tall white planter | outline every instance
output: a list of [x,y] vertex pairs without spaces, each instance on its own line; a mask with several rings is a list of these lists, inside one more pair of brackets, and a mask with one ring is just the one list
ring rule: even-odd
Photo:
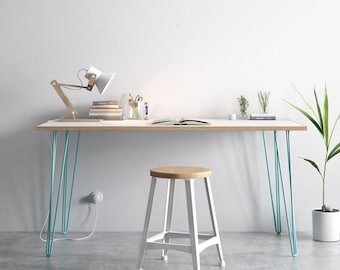
[[332,212],[323,212],[320,210],[314,210],[312,211],[313,231],[313,239],[317,241],[323,241],[327,242],[338,241],[340,240],[340,212],[339,210],[335,210]]

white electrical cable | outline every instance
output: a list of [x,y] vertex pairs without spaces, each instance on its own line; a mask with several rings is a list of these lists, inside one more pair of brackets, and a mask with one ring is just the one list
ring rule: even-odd
[[[53,243],[55,241],[69,240],[70,241],[79,241],[88,239],[94,234],[96,227],[98,215],[97,207],[98,207],[96,203],[95,205],[95,219],[92,231],[86,236],[85,237],[77,238],[57,238],[53,239]],[[48,211],[46,218],[40,231],[40,240],[44,242],[48,241],[42,237],[42,234],[47,222],[49,214],[49,212]]]

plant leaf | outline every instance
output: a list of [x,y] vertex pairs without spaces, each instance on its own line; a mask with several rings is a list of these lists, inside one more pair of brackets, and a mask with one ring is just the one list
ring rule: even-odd
[[321,176],[322,176],[321,172],[317,164],[312,160],[305,158],[303,158],[303,159],[313,166],[318,172]]
[[312,123],[321,134],[323,137],[323,132],[322,128],[319,124],[312,116],[302,109],[297,106],[293,104],[288,101],[285,100],[288,104],[297,110],[304,115],[307,119],[311,121]]
[[316,117],[317,115],[314,109],[310,103],[298,89],[293,85],[293,86],[295,90],[304,102],[313,113]]
[[315,87],[314,89],[314,95],[317,111],[318,121],[322,130],[321,134],[324,139],[325,139],[324,136],[325,135],[324,132],[324,121],[321,111],[320,105],[316,91]]
[[340,118],[340,114],[339,113],[338,117],[337,117],[332,129],[332,130],[329,137],[329,144],[331,142],[333,135],[337,125]]
[[329,113],[328,106],[328,98],[327,89],[325,86],[324,97],[324,110],[323,121],[324,139],[326,143],[327,149],[328,150],[330,142],[329,138],[329,134],[328,117]]
[[327,158],[327,162],[328,161],[332,158],[336,156],[336,155],[340,153],[340,143],[338,143],[331,151],[328,156]]
[[316,90],[314,87],[314,92],[313,90],[316,105],[317,111],[317,115],[319,118],[320,123],[322,123],[322,116],[321,109],[319,101]]

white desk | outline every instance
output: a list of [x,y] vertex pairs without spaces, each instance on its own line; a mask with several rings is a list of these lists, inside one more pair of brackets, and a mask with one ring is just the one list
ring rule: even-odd
[[[50,194],[49,211],[46,250],[46,255],[50,256],[52,252],[60,194],[63,193],[62,200],[62,233],[67,234],[75,175],[78,156],[79,140],[81,131],[92,131],[96,132],[101,131],[144,131],[148,132],[165,131],[171,132],[176,131],[197,131],[201,132],[216,131],[261,131],[262,133],[268,178],[275,229],[278,234],[281,233],[281,195],[283,200],[292,257],[297,255],[297,246],[294,207],[293,190],[293,183],[291,170],[290,149],[290,131],[304,131],[308,127],[288,120],[240,120],[234,121],[219,119],[201,119],[210,122],[210,125],[151,125],[152,120],[133,120],[90,122],[69,122],[49,121],[35,127],[39,131],[52,131],[53,135]],[[286,133],[286,145],[288,168],[289,194],[289,202],[285,193],[277,135],[278,130]],[[60,165],[60,180],[59,180],[57,197],[55,201],[55,210],[53,211],[54,200],[53,199],[55,179],[57,144],[57,132],[65,132],[65,139],[63,159]],[[274,170],[275,176],[275,197],[272,191],[272,183],[270,169],[268,163],[268,158],[265,131],[272,131],[274,136],[274,154],[275,166]],[[70,192],[68,189],[68,156],[70,140],[69,133],[72,131],[78,131],[78,138],[76,144],[76,149],[71,186]],[[290,211],[287,202],[288,201],[290,205]]]
[[275,131],[290,131],[307,130],[306,126],[287,120],[238,120],[234,121],[221,119],[201,119],[208,122],[212,125],[152,125],[152,120],[130,120],[112,121],[90,122],[61,122],[53,120],[49,121],[37,126],[38,131],[95,131],[155,131],[159,130],[172,131],[177,131],[181,130],[186,131]]

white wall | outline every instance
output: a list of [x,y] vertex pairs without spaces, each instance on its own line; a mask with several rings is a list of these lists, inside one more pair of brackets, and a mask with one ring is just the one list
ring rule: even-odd
[[[35,131],[35,126],[47,120],[64,116],[65,108],[49,83],[54,79],[70,83],[77,82],[75,75],[78,69],[93,65],[101,69],[115,72],[116,76],[104,99],[119,99],[123,104],[129,92],[143,95],[150,103],[151,116],[155,118],[183,116],[226,118],[229,114],[238,110],[237,97],[243,94],[250,100],[250,111],[258,111],[257,90],[271,90],[270,112],[305,123],[304,119],[287,105],[282,98],[300,103],[290,83],[295,84],[305,95],[311,98],[314,85],[321,91],[326,82],[329,91],[332,113],[338,113],[337,101],[340,97],[340,22],[338,1],[288,1],[186,0],[121,0],[33,1],[4,0],[0,11],[1,57],[1,88],[0,95],[2,116],[0,134],[0,231],[39,231],[47,210],[50,168],[50,155],[49,134]],[[214,193],[221,231],[272,231],[272,217],[260,134],[215,132],[211,133],[122,132],[112,133],[85,132],[82,136],[78,171],[72,211],[71,230],[87,230],[91,228],[92,209],[79,201],[93,190],[104,192],[104,201],[99,210],[98,231],[141,230],[143,221],[149,182],[148,169],[154,166],[170,164],[194,164],[211,167]],[[311,230],[311,209],[321,206],[321,183],[315,172],[298,157],[308,155],[315,157],[323,151],[318,134],[311,131],[292,133],[292,150],[297,230]],[[339,158],[331,164],[329,175],[328,203],[340,208],[338,172]],[[92,101],[101,97],[96,93],[68,93],[68,97],[84,112]],[[176,212],[179,227],[186,224],[184,206]],[[199,205],[204,210],[204,198],[200,198]],[[202,228],[207,227],[207,220],[202,220]],[[185,202],[178,196],[178,206]],[[335,137],[340,138],[337,130]]]

